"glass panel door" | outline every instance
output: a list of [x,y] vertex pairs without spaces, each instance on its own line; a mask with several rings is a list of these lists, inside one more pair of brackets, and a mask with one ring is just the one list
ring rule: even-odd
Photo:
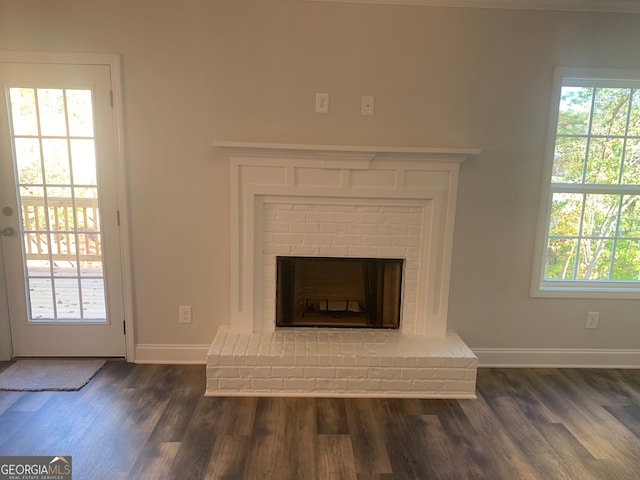
[[105,64],[0,62],[0,181],[2,264],[9,309],[12,351],[14,356],[121,356],[125,354],[123,272],[119,219],[116,126],[110,99],[112,75],[110,66]]
[[15,167],[19,196],[29,316],[30,322],[73,321],[106,322],[106,312],[96,167],[92,90],[39,88],[9,88],[9,95]]

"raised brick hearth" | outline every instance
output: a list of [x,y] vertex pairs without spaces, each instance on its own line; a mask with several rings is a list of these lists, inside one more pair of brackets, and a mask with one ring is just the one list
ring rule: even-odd
[[[474,396],[477,358],[458,336],[447,329],[449,277],[459,163],[478,151],[237,144],[219,143],[229,160],[231,181],[231,317],[228,326],[221,327],[209,351],[207,362],[207,395],[240,395],[391,396],[469,398]],[[275,328],[276,259],[277,255],[367,258],[398,258],[404,260],[400,330]]]
[[299,328],[266,333],[241,334],[229,332],[227,328],[220,328],[210,350],[207,361],[207,394],[213,396],[282,396],[286,395],[336,397],[372,396],[383,397],[452,398],[474,398],[477,362],[476,357],[455,333],[450,332],[444,339],[427,338],[420,336],[403,334],[397,330],[337,329]]

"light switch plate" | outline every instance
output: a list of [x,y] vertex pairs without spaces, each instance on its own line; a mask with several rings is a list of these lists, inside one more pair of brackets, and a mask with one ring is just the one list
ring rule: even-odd
[[362,101],[361,114],[364,115],[373,115],[374,113],[374,97],[372,96],[362,96]]
[[316,93],[316,104],[315,109],[316,113],[329,113],[329,93]]

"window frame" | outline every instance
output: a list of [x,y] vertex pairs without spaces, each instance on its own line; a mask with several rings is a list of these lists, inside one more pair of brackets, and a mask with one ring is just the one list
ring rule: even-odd
[[[545,280],[544,275],[551,217],[552,199],[557,187],[552,182],[552,176],[562,87],[569,86],[640,88],[640,70],[611,69],[557,68],[554,76],[543,171],[538,224],[532,273],[531,297],[573,298],[640,299],[640,280],[636,281],[563,280]],[[616,188],[611,185],[591,185],[577,184],[570,189],[584,193],[624,193],[622,190],[640,194],[640,185]]]

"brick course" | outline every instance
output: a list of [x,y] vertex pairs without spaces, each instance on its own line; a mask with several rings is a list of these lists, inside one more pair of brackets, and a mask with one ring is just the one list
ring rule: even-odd
[[415,317],[417,297],[416,285],[418,274],[417,266],[420,253],[420,238],[422,230],[423,206],[311,204],[265,203],[263,207],[263,223],[264,241],[262,250],[265,273],[263,284],[263,311],[267,318],[272,317],[275,323],[275,274],[275,257],[279,255],[366,258],[405,258],[403,305],[401,322],[412,323]]

